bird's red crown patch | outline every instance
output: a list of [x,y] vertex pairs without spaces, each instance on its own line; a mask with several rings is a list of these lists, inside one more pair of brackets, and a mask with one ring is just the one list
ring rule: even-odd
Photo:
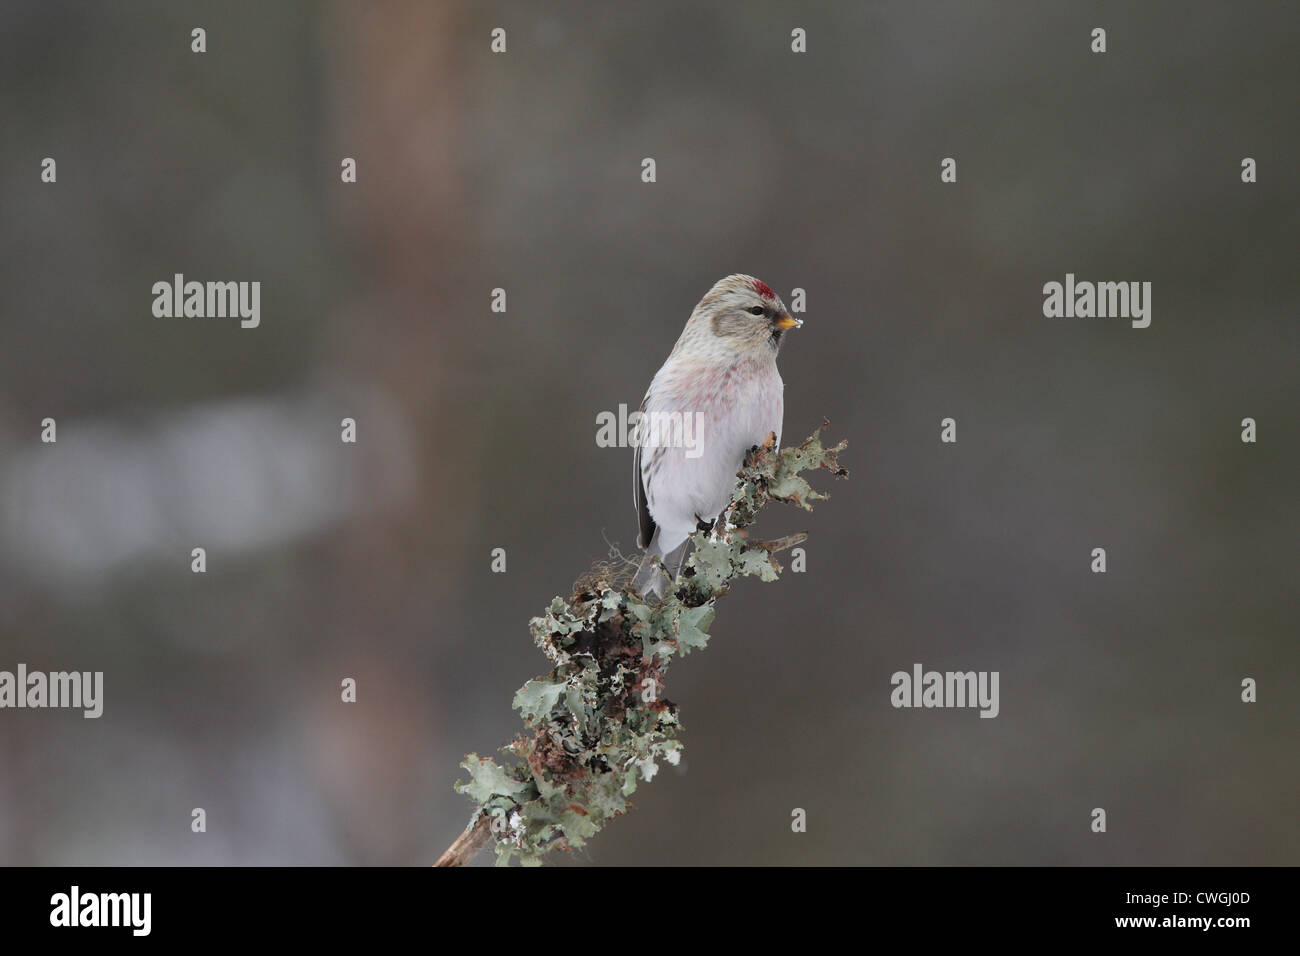
[[775,300],[776,296],[773,290],[761,280],[754,279],[754,288],[763,298]]

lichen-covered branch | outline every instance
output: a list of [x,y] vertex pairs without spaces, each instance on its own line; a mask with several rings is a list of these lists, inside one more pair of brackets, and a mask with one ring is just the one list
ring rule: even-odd
[[526,730],[501,752],[513,758],[504,764],[471,753],[463,763],[471,778],[455,785],[477,805],[467,830],[439,860],[438,865],[461,865],[486,845],[494,844],[499,865],[516,857],[525,865],[537,865],[548,851],[580,847],[626,808],[640,781],[651,781],[663,760],[676,765],[682,753],[677,706],[663,696],[666,669],[671,659],[705,647],[716,603],[735,579],[748,575],[775,581],[781,568],[772,554],[804,541],[802,534],[766,542],[749,540],[747,529],[770,500],[783,501],[810,511],[812,501],[823,498],[800,473],[823,468],[842,478],[848,474],[836,461],[846,442],[827,448],[821,444],[822,425],[804,443],[777,452],[770,442],[749,452],[726,512],[727,533],[697,532],[693,550],[663,601],[650,604],[611,571],[583,577],[568,600],[556,597],[543,615],[529,622],[534,639],[554,666],[548,674],[527,682],[515,695],[513,706],[522,712]]

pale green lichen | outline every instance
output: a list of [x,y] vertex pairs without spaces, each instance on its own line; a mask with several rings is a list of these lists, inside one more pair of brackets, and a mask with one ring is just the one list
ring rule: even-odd
[[523,684],[512,704],[524,717],[525,732],[501,751],[516,758],[504,765],[471,753],[462,764],[472,778],[455,786],[476,803],[475,822],[484,814],[491,823],[499,865],[518,857],[523,865],[537,865],[548,850],[580,847],[626,807],[640,780],[648,782],[657,774],[661,760],[676,766],[683,751],[676,705],[663,698],[664,674],[671,657],[706,647],[716,603],[736,578],[753,575],[765,581],[776,580],[781,569],[772,553],[803,540],[801,534],[773,542],[749,541],[746,529],[769,500],[780,500],[811,511],[811,501],[824,498],[799,473],[824,468],[839,477],[847,475],[836,460],[846,443],[824,448],[819,429],[802,444],[775,452],[767,445],[750,451],[725,514],[731,530],[720,538],[704,532],[694,535],[694,549],[663,601],[650,603],[619,580],[612,569],[586,578],[568,601],[556,596],[544,614],[529,623],[534,639],[554,666],[550,673]]

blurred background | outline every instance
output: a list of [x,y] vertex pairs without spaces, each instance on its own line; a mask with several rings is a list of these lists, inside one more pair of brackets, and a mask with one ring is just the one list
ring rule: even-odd
[[[467,822],[471,804],[451,789],[465,752],[492,753],[521,727],[511,695],[546,666],[526,623],[613,544],[634,549],[631,450],[596,447],[596,415],[638,402],[694,304],[717,278],[738,270],[807,294],[806,325],[782,349],[788,443],[828,416],[852,474],[813,515],[771,508],[758,526],[765,536],[808,530],[807,572],[738,586],[720,605],[708,651],[672,665],[666,694],[680,706],[687,754],[569,864],[1293,864],[1300,862],[1297,667],[1297,272],[1300,20],[1292,3],[660,3],[640,5],[398,1],[385,3],[5,3],[0,18],[0,668],[103,670],[105,713],[0,710],[0,862],[8,864],[430,864]],[[889,675],[918,663],[940,670],[999,670],[1001,714],[891,708]],[[1152,322],[1043,318],[1043,283],[1079,279],[1153,282]],[[261,281],[261,323],[152,316],[153,282],[186,279]],[[1090,573],[1092,548],[1107,548],[1108,573]],[[1242,157],[1258,161],[1258,184],[1240,182]],[[1258,680],[1258,704],[1240,702],[1242,678]],[[958,443],[940,444],[942,418],[956,419]],[[1108,833],[1090,833],[1092,808],[1106,808]],[[958,182],[940,183],[942,158],[957,159]],[[191,548],[207,549],[207,573],[191,573]],[[340,442],[342,418],[356,418],[357,444]],[[1108,53],[1089,51],[1095,26],[1107,29]],[[57,183],[40,182],[42,158],[57,159]],[[1246,416],[1259,422],[1256,445],[1239,440]],[[356,678],[357,703],[339,701],[343,678]],[[44,418],[57,420],[57,444],[39,441]],[[791,833],[792,809],[807,810],[808,832]],[[207,53],[191,53],[192,28],[206,29]],[[342,158],[356,158],[357,182],[341,183]],[[190,832],[194,807],[207,811],[207,833]],[[492,549],[505,548],[507,573],[491,573]],[[807,53],[791,53],[793,28],[807,31]],[[490,311],[492,289],[506,289],[507,312]],[[657,182],[641,182],[642,158],[655,158]]]

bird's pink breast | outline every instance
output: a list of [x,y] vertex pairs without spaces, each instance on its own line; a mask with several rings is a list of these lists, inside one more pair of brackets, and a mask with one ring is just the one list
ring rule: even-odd
[[[647,412],[675,412],[700,418],[699,455],[693,458],[684,447],[669,447],[658,450],[662,458],[655,467],[652,485],[647,485],[647,498],[653,518],[664,528],[687,532],[694,528],[696,516],[711,519],[722,509],[729,497],[746,450],[775,432],[779,442],[783,407],[783,384],[772,359],[726,363],[678,362],[661,370],[648,397]],[[650,460],[643,457],[643,469]]]

